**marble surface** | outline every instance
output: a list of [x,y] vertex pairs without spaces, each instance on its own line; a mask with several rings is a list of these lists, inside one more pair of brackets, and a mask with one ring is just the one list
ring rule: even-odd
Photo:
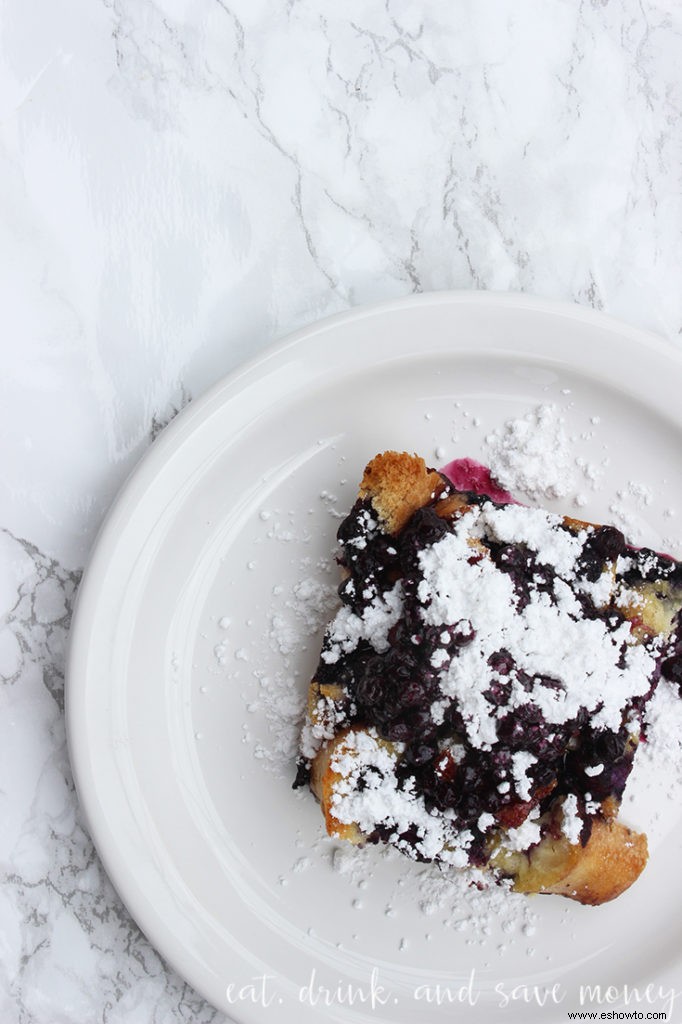
[[65,743],[63,712],[64,659],[74,595],[99,523],[119,486],[160,428],[189,400],[269,342],[317,318],[360,303],[445,287],[522,290],[594,306],[679,342],[682,331],[682,63],[682,7],[674,0],[446,0],[325,3],[301,0],[4,0],[0,36],[0,289],[3,324],[1,529],[0,736],[0,1020],[56,1024],[224,1020],[165,965],[131,921],[101,869],[77,805]]

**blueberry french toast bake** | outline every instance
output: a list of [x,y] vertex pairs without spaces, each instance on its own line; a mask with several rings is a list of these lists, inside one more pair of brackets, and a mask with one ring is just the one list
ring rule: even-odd
[[328,833],[356,844],[387,842],[416,860],[482,868],[522,893],[556,893],[594,906],[617,897],[639,876],[648,858],[646,837],[618,821],[619,805],[643,729],[643,714],[661,676],[682,684],[682,628],[677,632],[682,599],[682,564],[647,549],[631,549],[615,527],[600,526],[460,489],[414,454],[387,452],[376,456],[365,469],[356,503],[340,527],[341,607],[327,628],[302,730],[297,786],[308,783],[321,805]]

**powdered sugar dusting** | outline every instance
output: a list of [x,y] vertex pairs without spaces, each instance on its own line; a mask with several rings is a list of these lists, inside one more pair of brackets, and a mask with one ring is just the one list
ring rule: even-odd
[[563,801],[562,810],[562,831],[572,845],[578,843],[583,825],[582,819],[579,813],[577,797],[573,794],[569,794]]
[[632,544],[645,544],[649,531],[646,516],[647,511],[654,501],[654,493],[650,486],[640,481],[630,480],[617,491],[615,496],[609,505],[609,512],[612,521],[621,528]]
[[535,928],[538,920],[534,905],[525,897],[512,892],[510,880],[493,881],[488,873],[469,867],[459,868],[437,863],[421,864],[404,860],[391,846],[353,846],[347,843],[337,845],[330,839],[327,846],[329,861],[334,872],[348,883],[352,894],[358,892],[362,896],[352,901],[362,911],[366,894],[371,891],[371,880],[377,873],[385,877],[386,869],[400,857],[400,874],[384,910],[386,917],[396,918],[406,911],[411,913],[415,906],[426,919],[462,935],[466,945],[485,946],[494,929],[506,936],[502,946]]
[[254,674],[258,680],[258,690],[256,698],[249,706],[248,711],[262,716],[268,728],[268,742],[257,741],[254,746],[254,755],[262,764],[265,769],[284,778],[290,772],[297,753],[300,733],[305,707],[305,698],[297,679],[292,673],[284,671],[268,675],[255,669]]
[[641,745],[636,756],[643,761],[654,761],[660,765],[665,765],[665,771],[669,776],[682,781],[682,702],[678,691],[669,681],[661,680],[652,699],[647,706],[644,719],[647,732],[647,742]]
[[328,648],[322,652],[322,660],[329,664],[337,662],[341,654],[354,650],[362,640],[368,641],[378,653],[388,649],[388,634],[392,626],[397,622],[402,610],[402,584],[399,582],[384,594],[378,594],[369,602],[360,615],[352,611],[346,606],[342,607],[329,627],[327,634]]
[[540,815],[538,810],[531,813],[525,821],[519,826],[508,830],[504,835],[502,845],[507,849],[513,851],[524,851],[540,841],[541,837],[541,829],[539,819]]
[[504,425],[491,433],[485,439],[487,457],[493,476],[505,489],[537,498],[553,498],[566,497],[574,486],[576,473],[564,418],[555,404],[542,404],[520,418],[508,420]]
[[511,882],[507,880],[491,884],[490,876],[473,868],[459,869],[430,865],[416,871],[414,881],[417,903],[420,910],[427,917],[439,917],[445,927],[464,934],[467,944],[485,945],[493,929],[500,931],[512,941],[527,928],[533,928],[538,919],[528,898],[511,892]]
[[[276,585],[272,592],[273,607],[269,617],[268,641],[280,656],[281,668],[271,674],[254,667],[252,674],[258,682],[257,696],[248,706],[248,712],[261,715],[267,725],[268,741],[258,740],[254,746],[254,755],[262,764],[265,769],[283,777],[289,776],[298,751],[300,734],[305,711],[306,695],[296,664],[298,654],[306,649],[311,640],[319,636],[331,612],[338,603],[336,588],[332,583],[315,576],[305,576],[292,586]],[[318,573],[325,575],[330,567],[326,563],[318,565]]]
[[[332,767],[342,777],[336,784],[331,804],[334,815],[342,824],[356,823],[365,834],[372,834],[378,821],[393,832],[391,843],[413,857],[415,852],[426,860],[438,859],[461,868],[468,863],[467,850],[473,837],[470,833],[453,828],[446,816],[436,817],[426,808],[423,797],[415,792],[409,780],[401,784],[395,771],[398,758],[403,751],[402,744],[388,744],[382,741],[373,728],[350,732],[333,756]],[[403,834],[412,830],[417,834],[416,843],[408,844],[402,838]]]
[[[580,536],[567,535],[566,545],[551,540],[557,533],[557,517],[541,511],[512,506],[495,509],[484,505],[463,515],[440,541],[419,555],[424,577],[418,588],[426,622],[438,626],[468,618],[476,636],[452,661],[440,680],[443,694],[457,701],[464,718],[469,742],[481,750],[489,747],[497,738],[496,714],[507,715],[507,707],[500,709],[470,680],[488,677],[489,658],[503,647],[521,669],[539,680],[528,689],[515,687],[510,702],[515,707],[531,702],[540,708],[547,722],[558,724],[576,716],[581,708],[595,714],[594,725],[618,730],[628,701],[647,692],[655,663],[652,654],[643,647],[632,645],[629,622],[612,629],[600,619],[586,619],[569,583],[575,584],[576,562],[581,545]],[[522,538],[540,537],[533,542],[560,574],[554,579],[553,594],[535,590],[525,608],[518,608],[512,580],[487,558],[471,559],[470,535],[495,536],[511,537],[518,521],[529,516],[530,527],[521,533]],[[545,686],[544,677],[560,682],[559,688]]]
[[338,603],[336,588],[333,584],[321,581],[313,577],[306,577],[291,587],[291,595],[285,600],[281,609],[273,611],[270,616],[270,639],[283,655],[289,655],[304,646],[307,640],[316,634],[328,619],[329,615]]

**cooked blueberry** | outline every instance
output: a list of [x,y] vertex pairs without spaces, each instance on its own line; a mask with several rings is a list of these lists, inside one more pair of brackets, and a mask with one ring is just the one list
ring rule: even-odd
[[679,687],[682,695],[682,655],[678,654],[665,659],[661,666],[661,673],[663,677]]
[[423,765],[433,760],[436,756],[438,752],[437,744],[434,739],[429,743],[418,740],[410,745],[405,752],[404,759],[407,764],[416,766]]
[[593,582],[597,580],[603,572],[605,563],[613,561],[626,550],[626,543],[623,534],[613,526],[602,526],[593,530],[588,536],[584,544],[579,563],[581,572],[588,580]]
[[505,648],[491,654],[488,660],[488,665],[497,673],[504,676],[509,675],[515,664],[512,656]]
[[399,548],[401,565],[406,573],[412,572],[418,563],[418,555],[424,549],[432,546],[440,540],[449,532],[448,524],[428,506],[417,511],[411,518],[401,533],[399,540]]

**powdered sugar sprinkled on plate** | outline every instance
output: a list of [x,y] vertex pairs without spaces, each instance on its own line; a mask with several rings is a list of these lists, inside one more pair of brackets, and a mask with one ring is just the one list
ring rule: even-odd
[[575,467],[565,426],[565,419],[555,404],[543,404],[518,419],[509,420],[501,427],[487,435],[485,442],[487,460],[494,477],[505,489],[537,498],[560,498],[569,494],[575,480]]

